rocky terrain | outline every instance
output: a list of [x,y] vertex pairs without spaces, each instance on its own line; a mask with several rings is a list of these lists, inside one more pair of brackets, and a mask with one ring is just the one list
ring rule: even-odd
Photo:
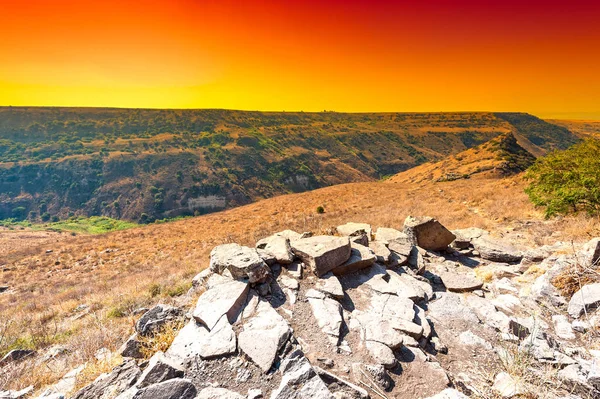
[[[501,240],[478,228],[450,231],[432,217],[407,217],[403,231],[354,222],[342,225],[326,236],[287,230],[259,240],[253,248],[232,243],[216,246],[210,254],[210,267],[195,276],[190,290],[178,306],[159,304],[150,309],[137,309],[136,333],[125,341],[119,352],[99,351],[95,356],[109,359],[117,366],[82,388],[77,382],[84,366],[72,370],[61,381],[33,394],[33,388],[0,393],[0,398],[122,398],[439,398],[596,398],[600,393],[600,313],[600,283],[592,278],[573,279],[575,293],[568,297],[561,295],[566,276],[597,276],[600,256],[600,238],[579,246],[561,241],[549,246],[527,248],[513,244],[510,235]],[[62,355],[56,347],[44,353],[13,349],[0,362],[5,372],[25,361],[51,364]],[[169,335],[175,335],[162,351],[150,352],[148,342]]]

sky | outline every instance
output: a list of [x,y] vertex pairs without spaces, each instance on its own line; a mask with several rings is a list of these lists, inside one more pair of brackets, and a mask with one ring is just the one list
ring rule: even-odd
[[548,118],[600,119],[600,1],[510,0],[445,1],[439,0],[388,1],[376,0],[281,0],[277,1],[183,0],[100,0],[0,0],[0,105],[71,106],[99,106],[145,108],[221,108],[255,110],[367,112],[384,111],[522,111]]

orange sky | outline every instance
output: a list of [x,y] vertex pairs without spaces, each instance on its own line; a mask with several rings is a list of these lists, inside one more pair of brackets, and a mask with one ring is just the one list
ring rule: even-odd
[[515,1],[444,1],[282,0],[278,1],[180,0],[99,1],[71,0],[0,0],[0,105],[43,105],[181,108],[217,108],[322,111],[455,111],[460,110],[527,111],[543,117],[600,118],[600,1]]

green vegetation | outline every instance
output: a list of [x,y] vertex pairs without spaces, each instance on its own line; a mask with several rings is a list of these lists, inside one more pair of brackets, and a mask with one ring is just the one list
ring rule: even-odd
[[525,114],[457,113],[372,113],[366,114],[254,112],[219,110],[149,110],[129,109],[0,107],[0,218],[37,223],[51,223],[67,219],[72,215],[99,216],[149,223],[159,220],[198,215],[239,205],[280,194],[303,191],[340,183],[380,179],[429,161],[435,161],[485,142],[507,131],[516,131],[548,150],[577,139],[569,131]]
[[526,191],[534,205],[545,207],[545,215],[548,217],[560,214],[574,213],[584,211],[591,215],[600,215],[600,140],[589,139],[566,150],[553,152],[543,158],[539,158],[527,172],[526,177],[531,182]]
[[318,214],[322,214],[325,213],[325,210],[323,206],[318,206],[316,210],[316,211]]
[[63,232],[69,232],[89,234],[101,234],[113,231],[122,230],[138,226],[134,223],[105,217],[98,217],[97,216],[88,218],[82,217],[72,217],[66,220],[48,223],[32,223],[28,221],[19,221],[15,219],[10,219],[0,220],[0,226],[9,228],[24,227],[34,230],[39,230]]

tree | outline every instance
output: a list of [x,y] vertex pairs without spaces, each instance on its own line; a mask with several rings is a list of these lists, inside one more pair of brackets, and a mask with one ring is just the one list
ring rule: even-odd
[[531,200],[535,205],[545,207],[546,217],[562,214],[575,213],[583,211],[591,215],[600,215],[600,140],[594,139],[589,139],[562,151],[556,151],[538,159],[526,174],[526,179],[531,182],[525,190]]

